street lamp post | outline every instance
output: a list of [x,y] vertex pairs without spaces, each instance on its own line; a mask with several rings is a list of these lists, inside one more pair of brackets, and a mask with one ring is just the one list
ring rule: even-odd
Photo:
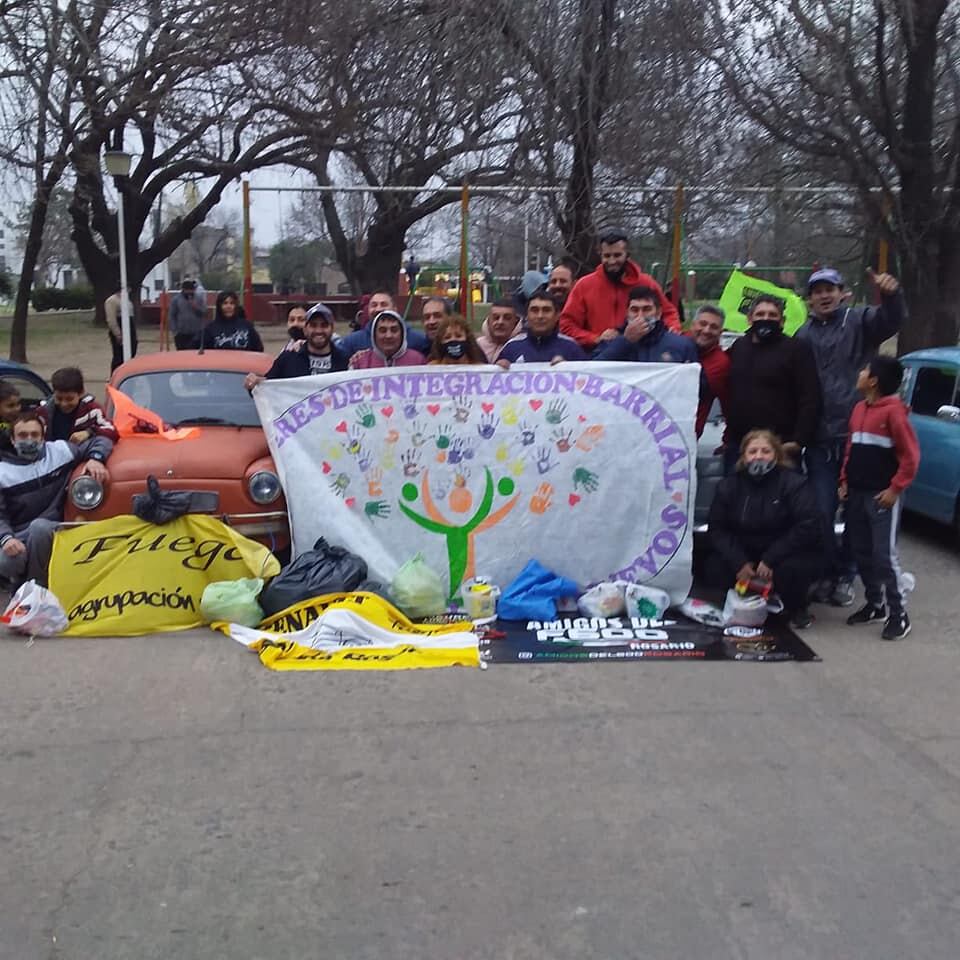
[[[127,275],[124,202],[123,188],[118,182],[117,186],[118,198],[118,235],[121,299],[121,326],[123,361],[128,362],[132,356],[131,322]],[[132,156],[121,150],[112,150],[104,152],[104,160],[107,172],[116,179],[129,177]]]

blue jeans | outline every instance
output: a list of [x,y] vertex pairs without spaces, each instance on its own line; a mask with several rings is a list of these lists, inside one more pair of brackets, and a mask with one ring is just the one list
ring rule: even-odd
[[839,502],[837,491],[846,443],[845,439],[836,439],[805,448],[804,465],[822,521],[827,576],[832,580],[842,579],[851,580],[856,577],[856,567],[847,526],[839,543],[834,532],[834,525]]

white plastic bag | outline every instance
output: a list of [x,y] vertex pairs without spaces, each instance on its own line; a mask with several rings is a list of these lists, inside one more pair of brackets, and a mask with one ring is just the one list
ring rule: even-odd
[[580,597],[578,603],[579,610],[584,616],[599,618],[612,618],[624,614],[624,584],[616,582],[602,582],[593,587]]
[[687,617],[706,626],[723,627],[724,623],[723,612],[716,606],[700,599],[688,598],[680,607],[681,612]]
[[627,616],[649,619],[661,619],[671,603],[669,594],[661,589],[640,584],[631,583],[626,585],[625,592],[625,603]]
[[723,612],[724,625],[728,626],[735,625],[753,627],[760,627],[765,623],[768,614],[767,599],[757,594],[748,594],[741,596],[734,588],[727,591]]
[[68,626],[68,619],[56,596],[48,589],[37,584],[33,579],[24,583],[14,594],[0,619],[0,623],[6,624],[16,631],[32,636],[54,636],[60,634]]

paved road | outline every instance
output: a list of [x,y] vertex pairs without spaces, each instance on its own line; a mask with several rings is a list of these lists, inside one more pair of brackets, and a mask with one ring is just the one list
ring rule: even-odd
[[5,960],[332,958],[409,960],[561,960],[645,958],[784,960],[955,960],[960,926],[960,723],[957,705],[960,553],[928,528],[913,526],[902,552],[918,576],[913,635],[903,644],[881,643],[876,632],[841,628],[842,611],[828,611],[809,636],[822,664],[663,663],[500,668],[391,674],[274,674],[225,637],[202,632],[124,640],[3,641],[0,674],[0,956]]

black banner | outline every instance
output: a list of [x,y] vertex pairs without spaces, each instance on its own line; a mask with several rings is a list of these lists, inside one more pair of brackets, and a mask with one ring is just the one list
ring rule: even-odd
[[480,659],[490,663],[611,662],[679,660],[730,660],[767,662],[820,660],[819,656],[792,631],[786,621],[771,616],[763,628],[705,626],[678,615],[673,619],[662,620],[621,617],[611,619],[572,617],[551,621],[497,621],[481,631]]

